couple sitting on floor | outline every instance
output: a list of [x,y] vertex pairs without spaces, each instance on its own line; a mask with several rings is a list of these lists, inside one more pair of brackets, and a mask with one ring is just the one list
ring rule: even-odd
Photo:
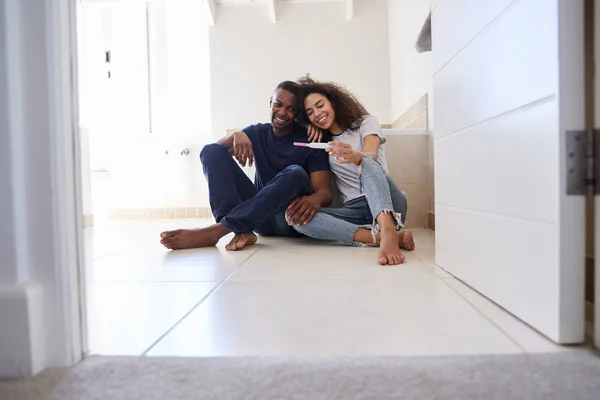
[[[400,249],[414,250],[414,241],[410,232],[401,230],[407,214],[407,200],[388,175],[384,149],[385,140],[378,122],[351,93],[334,83],[315,81],[307,76],[296,82],[286,81],[279,84],[270,98],[271,123],[251,125],[203,148],[200,157],[209,188],[210,205],[217,224],[202,229],[169,231],[161,233],[161,244],[170,249],[180,249],[213,246],[224,236],[232,232],[236,234],[227,246],[227,250],[239,250],[256,242],[256,235],[297,237],[304,235],[321,240],[335,241],[357,246],[371,245],[379,247],[378,262],[383,265],[401,264],[405,259]],[[334,175],[344,205],[340,208],[329,208],[332,200],[330,170]],[[295,146],[294,142],[320,141],[323,137],[331,139],[326,150]],[[233,157],[243,166],[255,164],[256,171],[254,184],[236,163]]]

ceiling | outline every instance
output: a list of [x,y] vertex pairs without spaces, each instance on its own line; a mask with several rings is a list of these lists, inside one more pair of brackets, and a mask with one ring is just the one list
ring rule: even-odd
[[216,19],[217,11],[215,6],[232,6],[241,5],[264,4],[268,5],[269,15],[269,19],[271,23],[277,23],[277,3],[281,3],[285,2],[290,3],[294,2],[301,3],[310,3],[342,1],[346,2],[346,19],[351,20],[354,15],[354,11],[353,0],[207,0],[207,4],[209,5],[211,16],[211,20],[210,24],[214,26]]
[[[214,0],[215,5],[230,5],[251,4],[258,4],[271,2],[268,0]],[[334,1],[336,0],[302,0],[305,2],[327,2]],[[300,1],[298,0],[276,0],[276,2],[293,1]]]
[[215,0],[215,4],[220,5],[228,5],[245,4],[260,3],[264,3],[267,1],[261,0]]

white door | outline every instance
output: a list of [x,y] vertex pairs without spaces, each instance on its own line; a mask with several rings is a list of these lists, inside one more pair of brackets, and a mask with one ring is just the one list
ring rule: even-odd
[[436,260],[439,265],[557,343],[578,343],[584,340],[584,307],[585,209],[583,196],[566,196],[566,131],[584,129],[584,93],[583,0],[442,0],[435,3],[432,16],[434,69],[433,132],[435,144],[436,226]]

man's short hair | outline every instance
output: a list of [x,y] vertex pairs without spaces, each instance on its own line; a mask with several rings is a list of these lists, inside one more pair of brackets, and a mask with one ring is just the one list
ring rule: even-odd
[[280,89],[286,90],[287,91],[295,95],[296,95],[299,89],[299,87],[298,83],[291,81],[284,81],[280,83],[279,83],[275,89],[274,92]]

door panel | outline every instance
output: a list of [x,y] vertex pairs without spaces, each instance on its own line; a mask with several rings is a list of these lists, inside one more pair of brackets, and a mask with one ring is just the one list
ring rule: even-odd
[[[507,7],[495,0],[483,11],[479,2],[444,0],[432,14],[434,30],[434,52],[441,51],[450,61],[434,75],[434,126],[436,205],[436,260],[439,265],[557,343],[578,343],[584,340],[584,302],[585,210],[583,198],[566,195],[565,131],[584,128],[583,35],[583,0],[517,0]],[[493,21],[480,30],[462,26],[472,24],[475,15]],[[448,8],[459,2],[464,5],[459,14]],[[461,36],[460,40],[445,37],[445,32]]]

